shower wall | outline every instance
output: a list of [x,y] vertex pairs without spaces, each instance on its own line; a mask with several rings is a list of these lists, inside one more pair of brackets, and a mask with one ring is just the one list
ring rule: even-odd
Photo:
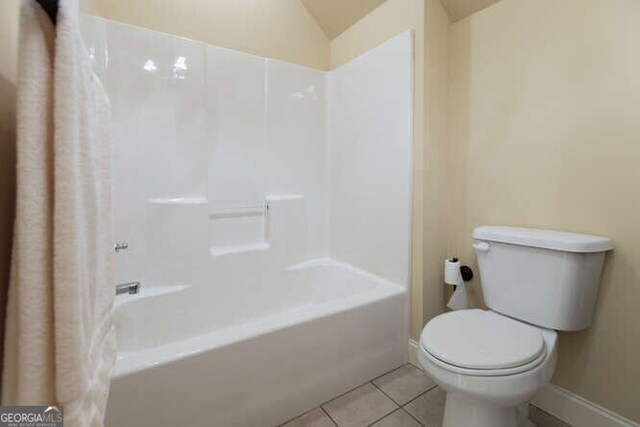
[[335,257],[399,284],[409,283],[410,249],[410,224],[407,220],[411,215],[412,149],[412,75],[411,52],[412,40],[410,31],[406,31],[374,49],[329,73],[329,171],[331,194],[330,217],[330,253]]
[[[218,267],[216,277],[227,271],[235,279],[270,263],[288,265],[314,258],[335,257],[404,286],[408,285],[411,163],[411,33],[407,32],[331,73],[238,52],[93,17],[83,17],[83,33],[97,73],[111,98],[114,114],[114,207],[116,238],[129,243],[129,249],[117,257],[117,281],[142,280],[144,289],[181,285],[206,288],[212,281],[210,265],[212,258]],[[274,205],[292,219],[279,236],[269,236],[270,222],[275,222]],[[272,245],[273,238],[294,240],[299,253],[279,256]]]

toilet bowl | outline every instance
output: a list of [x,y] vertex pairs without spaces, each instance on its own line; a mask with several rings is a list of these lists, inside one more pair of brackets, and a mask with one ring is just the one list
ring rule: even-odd
[[527,402],[550,381],[555,368],[557,335],[555,331],[526,324],[494,312],[474,309],[447,313],[437,317],[427,324],[421,336],[418,357],[423,368],[447,393],[444,421],[444,427],[462,426],[471,427],[508,427],[529,425],[525,418],[518,420],[518,407]]
[[603,237],[545,230],[508,227],[487,226],[475,228],[473,235],[484,299],[488,310],[473,309],[450,312],[437,316],[428,322],[421,335],[418,358],[425,371],[447,392],[443,427],[522,427],[533,425],[527,418],[527,403],[551,380],[557,360],[557,330],[576,331],[588,327],[591,323],[606,252],[613,248],[611,241]]

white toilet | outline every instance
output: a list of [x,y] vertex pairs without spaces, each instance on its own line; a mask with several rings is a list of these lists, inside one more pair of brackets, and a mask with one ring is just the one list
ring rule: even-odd
[[441,314],[428,322],[421,335],[418,357],[424,369],[447,393],[443,427],[510,427],[532,425],[526,418],[526,403],[549,382],[555,369],[557,353],[557,331],[576,331],[590,326],[594,309],[606,251],[613,249],[612,242],[602,237],[533,229],[487,226],[475,228],[473,235],[485,303],[490,310],[470,309]]

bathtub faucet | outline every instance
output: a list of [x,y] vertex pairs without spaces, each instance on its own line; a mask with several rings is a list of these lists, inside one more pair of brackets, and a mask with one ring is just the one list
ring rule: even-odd
[[141,282],[128,282],[130,283],[117,284],[116,287],[116,295],[127,294],[135,294],[139,293],[141,285]]

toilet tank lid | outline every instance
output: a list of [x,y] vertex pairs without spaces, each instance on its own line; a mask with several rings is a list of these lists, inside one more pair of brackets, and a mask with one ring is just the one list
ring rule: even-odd
[[474,229],[473,236],[475,239],[505,243],[540,248],[570,252],[585,253],[592,253],[608,251],[613,249],[613,245],[611,240],[605,237],[549,230],[500,226],[481,226]]

